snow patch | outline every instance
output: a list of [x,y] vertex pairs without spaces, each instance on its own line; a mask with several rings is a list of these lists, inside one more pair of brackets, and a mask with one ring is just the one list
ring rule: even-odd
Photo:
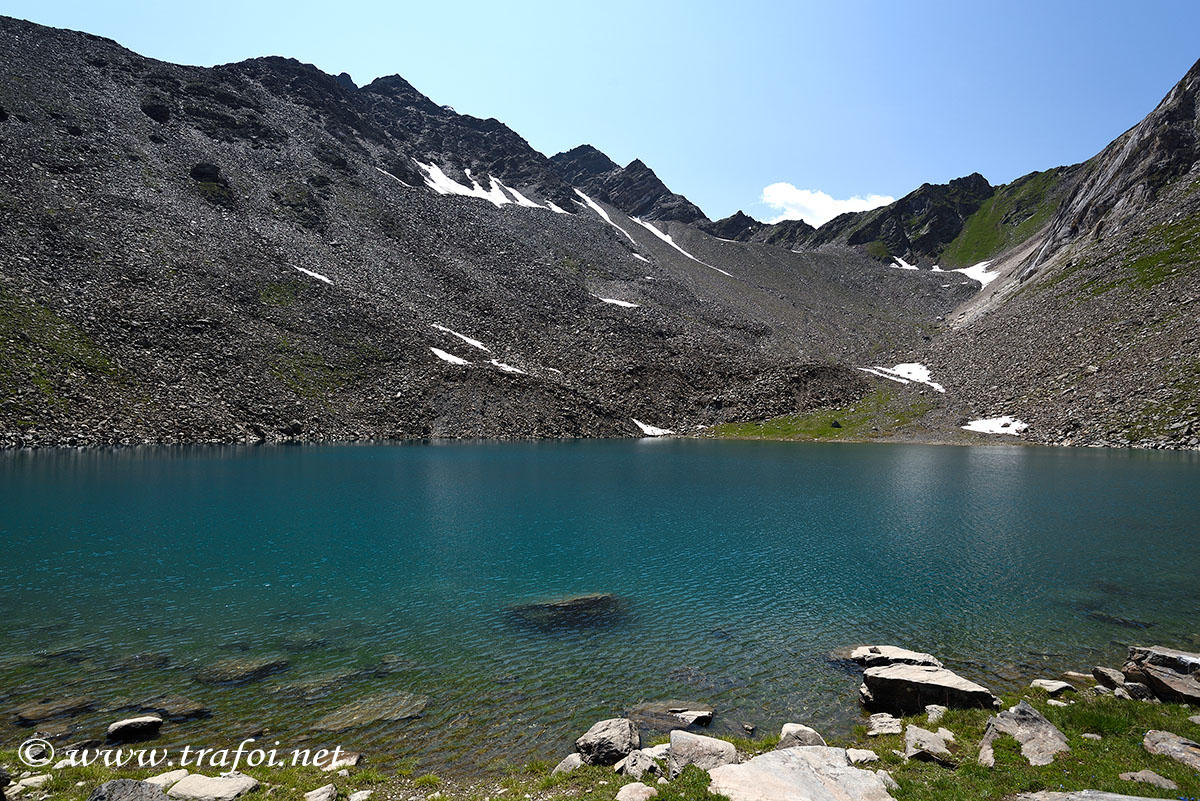
[[631,235],[612,220],[606,211],[585,194],[576,188],[575,191],[583,200],[586,205],[593,210],[606,222],[618,230],[628,238],[632,243],[637,244]]
[[906,262],[905,260],[897,256],[898,257],[893,257],[894,260],[891,266],[898,269],[917,271],[919,268]]
[[730,273],[726,271],[708,264],[698,259],[678,245],[671,236],[661,231],[649,222],[644,221],[637,217],[631,217],[630,219],[644,228],[688,258],[727,276],[732,277]]
[[489,175],[489,177],[494,184],[499,186],[513,196],[517,205],[522,207],[543,209],[544,207],[528,198],[516,190],[506,185],[494,176]]
[[492,189],[484,190],[475,179],[471,177],[469,170],[464,170],[465,174],[471,181],[472,185],[468,187],[455,181],[445,174],[441,168],[434,164],[425,164],[414,159],[414,163],[425,173],[425,182],[427,186],[442,195],[457,195],[471,197],[476,197],[487,200],[498,207],[513,202],[504,193],[496,181],[491,181]]
[[491,359],[489,363],[504,372],[519,374],[528,374],[524,370],[507,364],[495,359]]
[[430,349],[438,358],[451,364],[463,366],[470,365],[471,362],[461,358],[435,347],[431,347]]
[[470,345],[486,352],[490,352],[489,348],[479,341],[450,329],[439,324],[435,323],[431,326],[438,330],[452,335],[460,339]]
[[634,258],[644,262],[649,263],[649,259],[645,257],[640,254],[636,253],[632,254]]
[[552,211],[559,214],[566,214],[570,213],[561,208],[551,201],[547,200],[546,202],[548,207]]
[[327,277],[323,275],[307,269],[297,266],[291,265],[297,270],[309,276],[319,280],[327,284],[332,284],[331,280]]
[[408,188],[412,188],[411,186],[393,174],[381,168],[376,167],[377,170],[384,175],[389,177],[404,186]]
[[625,308],[638,308],[639,304],[629,302],[616,299],[606,298],[598,296],[592,296],[603,302]]
[[673,430],[652,426],[635,419],[631,418],[633,423],[640,429],[645,436],[652,437],[657,437],[676,433]]
[[944,393],[945,389],[942,385],[931,380],[931,373],[928,367],[921,363],[902,363],[890,368],[877,366],[869,368],[857,368],[865,372],[903,384],[912,383],[919,383],[929,386],[939,393]]
[[1015,435],[1019,434],[1028,428],[1028,424],[1010,416],[1001,416],[993,418],[976,419],[961,427],[963,430],[991,434],[1006,434]]
[[987,269],[993,261],[987,260],[969,267],[957,269],[952,271],[962,273],[971,279],[979,282],[984,287],[994,280],[999,277],[998,273],[988,273]]

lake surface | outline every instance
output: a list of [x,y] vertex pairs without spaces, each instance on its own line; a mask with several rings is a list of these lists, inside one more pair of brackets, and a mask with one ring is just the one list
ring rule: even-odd
[[[892,643],[932,652],[963,674],[1001,692],[1066,669],[1121,663],[1129,642],[1200,648],[1200,458],[1194,453],[1026,448],[642,440],[390,446],[175,448],[0,453],[0,703],[5,711],[31,699],[85,696],[96,700],[96,712],[45,727],[69,741],[97,735],[133,701],[162,693],[180,693],[214,708],[212,718],[164,728],[165,743],[224,744],[256,731],[287,744],[324,743],[363,750],[376,759],[417,758],[422,768],[475,770],[493,758],[557,760],[591,723],[645,701],[680,698],[717,706],[717,729],[755,723],[762,734],[794,720],[837,735],[858,721],[858,674],[832,655],[855,643]],[[615,593],[627,601],[629,614],[609,625],[541,630],[505,614],[512,604],[589,592]],[[317,719],[355,699],[393,691],[428,697],[423,717],[323,734],[312,731]],[[243,687],[197,684],[195,671],[220,659],[286,656],[289,670]],[[9,749],[31,734],[5,716],[0,744]],[[129,665],[131,654],[158,653],[167,666]]]

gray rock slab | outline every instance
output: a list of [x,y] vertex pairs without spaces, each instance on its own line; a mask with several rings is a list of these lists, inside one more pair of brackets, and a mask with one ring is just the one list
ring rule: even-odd
[[735,762],[737,758],[736,749],[733,744],[719,739],[677,730],[670,733],[670,747],[668,755],[668,774],[672,780],[688,765],[695,765],[704,770],[708,770]]
[[949,747],[954,741],[954,734],[945,728],[940,728],[936,733],[913,725],[909,725],[905,731],[905,759],[932,762],[950,766],[954,764],[953,755]]
[[781,749],[802,746],[826,746],[826,742],[816,730],[803,724],[793,723],[786,723],[782,727],[779,741],[775,749]]
[[186,801],[231,801],[257,788],[260,784],[255,778],[238,773],[213,777],[197,774],[191,774],[178,782],[167,791],[167,797]]
[[863,684],[860,690],[864,704],[870,709],[889,711],[919,712],[931,703],[953,708],[996,708],[1000,703],[989,690],[944,668],[923,665],[893,664],[879,667],[869,667],[864,671]]
[[1125,781],[1144,783],[1167,790],[1174,790],[1178,789],[1177,783],[1150,770],[1142,770],[1135,772],[1128,772],[1119,774],[1119,778]]
[[989,720],[980,746],[978,757],[979,764],[989,767],[994,767],[993,742],[1002,735],[1012,736],[1020,743],[1022,754],[1032,766],[1049,765],[1057,753],[1070,751],[1065,735],[1028,703],[1022,700],[1016,705]]
[[618,762],[640,746],[640,736],[637,725],[628,718],[614,718],[597,722],[582,736],[576,740],[575,746],[584,763],[591,765],[612,765]]
[[888,645],[880,646],[862,646],[854,649],[850,655],[851,659],[866,667],[896,664],[910,664],[943,667],[943,663],[929,654]]
[[903,722],[889,713],[875,713],[870,716],[868,720],[868,728],[867,735],[872,737],[885,735],[900,734],[903,732]]
[[1153,754],[1166,756],[1194,770],[1200,771],[1200,744],[1170,732],[1157,730],[1151,730],[1144,736],[1143,745],[1146,751]]
[[119,779],[106,782],[95,788],[88,797],[88,801],[167,801],[167,797],[160,786],[147,782],[125,779]]
[[1053,697],[1057,696],[1065,692],[1070,691],[1074,692],[1076,688],[1070,683],[1065,681],[1042,679],[1036,679],[1031,682],[1030,688],[1043,690]]
[[765,753],[741,764],[729,764],[710,770],[710,792],[728,797],[732,801],[851,801],[887,801],[892,798],[883,779],[874,772],[853,767],[843,749],[815,746],[792,748]]

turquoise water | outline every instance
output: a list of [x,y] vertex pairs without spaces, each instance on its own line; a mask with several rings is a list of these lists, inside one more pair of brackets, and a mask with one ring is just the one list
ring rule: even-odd
[[[220,744],[259,731],[284,743],[333,742],[379,757],[414,757],[430,769],[475,768],[491,759],[556,759],[589,724],[645,700],[681,698],[715,704],[720,729],[755,723],[762,734],[791,719],[837,734],[856,722],[858,677],[831,654],[864,641],[894,643],[936,653],[965,675],[1000,691],[1061,670],[1120,663],[1127,643],[1152,642],[1198,650],[1200,640],[1200,462],[1196,454],[1070,449],[643,440],[441,445],[149,449],[0,453],[0,540],[5,548],[0,600],[0,699],[5,709],[42,697],[84,696],[97,700],[95,713],[49,727],[65,741],[94,735],[132,701],[168,691],[211,705],[213,717],[164,729],[167,742]],[[587,592],[615,593],[628,600],[630,615],[608,627],[544,631],[516,624],[504,611],[515,603]],[[349,701],[389,689],[428,696],[424,717],[327,735],[312,732],[315,720]],[[289,671],[239,688],[195,683],[195,670],[222,658],[285,655]],[[381,665],[390,669],[346,678],[304,699],[278,690],[335,671]],[[170,658],[166,667],[129,667],[127,657],[147,650]],[[0,746],[11,747],[30,734],[6,722]]]

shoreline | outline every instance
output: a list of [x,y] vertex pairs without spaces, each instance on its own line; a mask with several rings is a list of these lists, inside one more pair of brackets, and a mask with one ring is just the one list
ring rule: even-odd
[[[13,752],[0,752],[17,790],[10,799],[82,801],[103,781],[150,778],[179,801],[225,801],[269,795],[289,801],[333,801],[343,795],[350,801],[479,800],[507,795],[537,799],[628,799],[658,797],[664,801],[697,801],[719,797],[776,799],[784,795],[738,795],[742,781],[756,782],[800,758],[818,765],[815,775],[829,787],[870,786],[869,799],[1008,799],[1023,791],[1093,789],[1139,797],[1195,797],[1200,784],[1200,746],[1195,756],[1160,745],[1200,738],[1200,674],[1175,673],[1200,663],[1200,655],[1156,647],[1130,646],[1130,660],[1121,670],[1096,666],[1090,674],[1068,671],[1061,676],[1022,677],[1026,689],[998,697],[944,669],[936,657],[891,646],[861,646],[850,653],[863,670],[862,701],[871,714],[846,737],[828,737],[798,721],[757,739],[708,732],[712,706],[688,712],[667,705],[654,714],[679,720],[660,729],[632,717],[602,720],[577,739],[574,753],[558,762],[558,754],[523,764],[495,764],[482,773],[437,775],[411,763],[380,771],[378,757],[353,754],[327,768],[249,765],[211,762],[198,772],[216,782],[243,782],[235,795],[187,795],[170,791],[187,771],[174,765],[136,768],[54,763],[30,771]],[[897,678],[919,692],[914,703],[883,695]],[[154,739],[110,740],[107,748],[153,749]],[[1002,722],[1014,713],[1022,723],[1013,729]],[[793,781],[793,767],[778,775]],[[656,795],[632,795],[650,787]],[[932,690],[945,705],[933,704]]]

